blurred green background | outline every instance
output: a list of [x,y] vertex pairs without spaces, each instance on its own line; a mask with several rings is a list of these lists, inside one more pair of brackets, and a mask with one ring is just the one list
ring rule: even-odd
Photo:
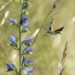
[[[45,23],[45,24],[41,30],[39,35],[36,40],[36,41],[32,47],[34,51],[33,50],[33,55],[29,56],[34,60],[33,64],[34,68],[34,72],[30,75],[57,75],[58,64],[61,60],[63,51],[64,50],[65,42],[68,41],[68,46],[67,55],[65,63],[65,69],[63,73],[63,75],[75,75],[75,43],[75,0],[59,0],[59,1],[56,8],[50,15]],[[0,75],[15,75],[15,73],[11,72],[6,72],[6,68],[4,64],[14,62],[12,63],[17,64],[16,62],[17,60],[17,55],[18,57],[17,51],[15,51],[10,47],[8,43],[9,43],[9,36],[12,34],[16,34],[16,35],[18,39],[18,30],[14,26],[10,25],[10,18],[14,18],[18,20],[19,20],[21,5],[21,0],[11,0],[11,2],[1,11],[0,12],[0,22],[1,22],[3,18],[6,11],[8,10],[9,12],[9,14],[5,22],[6,23],[1,26],[0,27]],[[32,31],[22,35],[24,36],[23,39],[26,36],[30,36],[34,33],[37,28],[39,28],[42,23],[44,19],[47,15],[49,11],[50,11],[55,0],[32,0],[31,2],[31,6],[28,10],[28,15],[30,19],[30,24],[29,31]],[[53,30],[54,30],[63,26],[64,26],[64,30],[62,31],[61,35],[49,35],[45,36],[45,35],[47,31],[44,29],[48,29],[51,18],[54,18],[53,26]],[[10,0],[0,0],[0,9],[1,7],[1,6],[8,2]]]

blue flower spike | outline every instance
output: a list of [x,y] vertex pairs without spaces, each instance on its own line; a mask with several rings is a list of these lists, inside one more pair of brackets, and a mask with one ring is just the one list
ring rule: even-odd
[[27,67],[29,68],[25,68],[22,70],[24,74],[32,73],[33,71],[33,67]]
[[[20,74],[24,75],[29,74],[33,72],[33,68],[32,64],[33,66],[33,61],[31,59],[27,59],[29,58],[29,54],[32,54],[32,50],[31,45],[33,41],[33,37],[31,35],[29,38],[25,39],[22,41],[21,37],[23,36],[21,35],[23,32],[27,32],[27,28],[29,27],[29,18],[27,14],[26,15],[27,11],[26,8],[28,7],[29,1],[27,0],[23,0],[22,3],[22,9],[20,10],[22,10],[21,14],[20,19],[18,22],[17,19],[11,18],[10,19],[10,24],[14,26],[18,27],[18,38],[19,36],[18,40],[14,35],[15,34],[11,34],[9,38],[10,45],[13,46],[11,47],[17,50],[18,50],[19,55],[18,53],[18,58],[19,62],[18,60],[18,66],[17,64],[15,65],[11,63],[7,64],[6,63],[7,71],[15,71],[17,75],[21,75]],[[22,48],[23,46],[24,48],[25,49]],[[25,13],[25,17],[24,15]],[[25,44],[25,48],[24,46]]]
[[14,35],[11,35],[10,37],[10,41],[12,46],[17,46],[16,39]]
[[6,64],[7,70],[8,71],[14,71],[14,65],[12,64]]
[[23,41],[23,42],[25,45],[30,46],[32,41],[33,41],[33,38],[31,37]]
[[21,19],[23,23],[24,22],[27,22],[28,21],[28,17],[25,17]]
[[10,24],[15,25],[17,22],[15,19],[11,18],[10,19]]

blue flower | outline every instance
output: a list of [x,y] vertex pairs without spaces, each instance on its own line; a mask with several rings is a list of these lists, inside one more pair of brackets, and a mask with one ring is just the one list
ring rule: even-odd
[[25,47],[23,51],[23,54],[28,53],[32,53],[32,48],[26,47]]
[[26,53],[28,53],[32,52],[32,48],[28,48],[26,51]]
[[16,20],[12,18],[10,18],[10,23],[12,24],[16,24]]
[[33,38],[32,40],[32,37],[29,38],[25,40],[24,41],[24,42],[28,42],[28,43],[32,42]]
[[28,59],[24,59],[26,58],[24,56],[22,59],[22,67],[26,67],[31,65],[32,64],[32,60]]
[[12,64],[6,64],[7,68],[7,71],[13,71],[14,69],[14,65]]
[[22,17],[22,22],[24,22],[28,21],[28,17],[24,17],[23,19]]
[[21,30],[23,31],[27,28],[29,27],[29,23],[28,22],[23,25]]
[[26,60],[27,63],[32,63],[32,60]]
[[16,38],[12,35],[11,34],[10,39],[12,45],[16,45]]
[[33,71],[33,67],[29,68],[27,70],[28,73],[32,73]]
[[32,63],[32,60],[28,59],[26,59],[23,57],[22,61],[22,65],[24,62],[24,64],[28,64]]
[[27,74],[28,73],[32,73],[33,71],[33,67],[30,67],[26,68],[22,70],[23,72],[23,73]]
[[29,46],[30,46],[33,39],[32,37],[31,37],[27,39],[22,42],[26,45]]

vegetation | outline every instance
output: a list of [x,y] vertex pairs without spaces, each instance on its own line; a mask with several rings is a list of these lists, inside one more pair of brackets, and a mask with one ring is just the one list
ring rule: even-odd
[[[74,31],[75,13],[74,6],[75,0],[58,0],[58,3],[56,2],[57,7],[52,12],[48,17],[44,25],[41,29],[39,34],[36,40],[32,46],[33,50],[33,55],[28,57],[32,57],[30,58],[33,59],[34,72],[30,75],[55,75],[57,74],[58,64],[61,60],[63,55],[63,52],[65,47],[65,43],[68,42],[67,47],[67,54],[65,62],[65,68],[63,72],[63,75],[74,75],[75,73],[74,69],[75,69],[74,65],[75,61],[74,59],[75,55],[74,51],[75,45],[74,47],[75,42],[74,40],[75,34],[74,36],[75,29]],[[13,48],[9,46],[9,38],[11,34],[16,34],[17,39],[18,37],[18,32],[16,28],[9,24],[11,23],[9,22],[11,17],[15,18],[15,19],[19,20],[21,5],[21,0],[11,0],[11,1],[4,9],[0,11],[0,23],[1,23],[3,18],[6,11],[9,11],[9,13],[6,19],[4,24],[0,26],[0,75],[14,75],[10,72],[7,72],[6,69],[5,64],[13,62],[15,64],[17,64],[18,59],[17,58],[18,54],[16,53],[18,52],[13,50],[15,49],[11,49]],[[30,25],[27,33],[22,35],[25,36],[22,38],[26,38],[30,36],[34,33],[36,29],[40,27],[47,15],[52,9],[53,3],[54,5],[54,0],[32,0],[31,3],[31,8],[28,9],[28,15],[30,19]],[[50,22],[53,17],[54,20],[52,25],[52,29],[55,30],[63,26],[65,27],[61,33],[61,35],[57,34],[58,35],[53,35],[47,34],[47,31],[50,25]],[[9,1],[7,0],[0,0],[0,7]]]

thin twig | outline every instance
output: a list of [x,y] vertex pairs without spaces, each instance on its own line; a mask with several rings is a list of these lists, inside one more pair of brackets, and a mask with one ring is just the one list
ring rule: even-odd
[[63,50],[63,55],[61,61],[58,65],[58,71],[57,75],[62,75],[65,68],[65,66],[64,65],[67,54],[67,43],[66,41],[64,52]]

